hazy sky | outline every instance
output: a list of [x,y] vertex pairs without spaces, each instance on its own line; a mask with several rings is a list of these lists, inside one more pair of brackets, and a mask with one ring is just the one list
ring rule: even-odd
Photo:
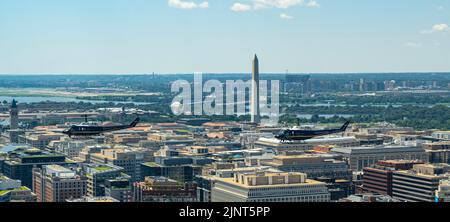
[[253,54],[257,53],[260,60],[261,72],[294,73],[323,72],[367,72],[450,71],[450,0],[270,0],[0,0],[0,74],[56,73],[113,73],[145,73],[238,72],[250,72]]

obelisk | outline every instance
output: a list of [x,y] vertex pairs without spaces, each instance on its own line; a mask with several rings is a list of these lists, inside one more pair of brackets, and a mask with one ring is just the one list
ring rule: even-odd
[[260,108],[259,103],[260,105],[259,90],[259,62],[256,53],[253,61],[252,74],[252,85],[251,102],[250,106],[251,118],[251,122],[254,123],[259,124],[261,120],[260,117]]

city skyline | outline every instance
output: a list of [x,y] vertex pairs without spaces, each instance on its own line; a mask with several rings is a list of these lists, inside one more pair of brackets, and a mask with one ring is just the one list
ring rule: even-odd
[[49,0],[39,1],[19,0],[0,3],[0,50],[0,74],[109,74],[184,73],[202,72],[207,73],[251,73],[248,63],[255,53],[264,61],[260,73],[344,73],[405,72],[450,72],[450,64],[446,61],[450,56],[449,2],[440,0],[424,1],[370,1],[290,0],[286,1],[272,0],[213,1],[175,0],[144,1],[140,0],[126,1],[59,1]]

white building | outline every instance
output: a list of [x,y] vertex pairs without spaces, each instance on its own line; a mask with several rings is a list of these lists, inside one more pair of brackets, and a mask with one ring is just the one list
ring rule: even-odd
[[53,148],[55,152],[62,154],[63,154],[68,158],[72,159],[79,156],[80,152],[87,146],[90,145],[94,145],[97,143],[93,140],[73,140],[64,137],[57,141],[52,141],[49,143],[49,147]]
[[287,173],[265,172],[255,172],[251,173],[236,173],[233,178],[216,178],[211,194],[211,198],[212,202],[330,202],[330,194],[325,183],[307,179],[306,174],[302,173]]
[[343,155],[344,159],[345,159],[352,170],[361,171],[365,167],[367,167],[377,163],[380,160],[397,160],[401,159],[410,160],[417,160],[421,161],[426,162],[428,161],[428,157],[425,151],[422,147],[410,146],[388,145],[381,145],[379,146],[372,146],[350,147],[341,147],[333,148],[332,152]]
[[319,138],[311,139],[303,141],[287,142],[282,142],[275,138],[261,138],[253,144],[255,148],[271,149],[279,152],[286,151],[292,151],[294,150],[299,151],[310,150],[319,145],[332,145],[342,147],[352,147],[359,146],[361,142],[354,137],[328,137],[324,138]]

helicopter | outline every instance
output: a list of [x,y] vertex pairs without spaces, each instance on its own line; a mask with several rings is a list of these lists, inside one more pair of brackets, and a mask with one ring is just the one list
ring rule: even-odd
[[91,136],[95,136],[100,135],[107,132],[111,132],[120,130],[132,128],[136,127],[139,122],[140,122],[140,118],[138,117],[128,125],[103,126],[99,125],[98,123],[92,122],[88,122],[87,119],[87,115],[85,115],[85,122],[80,124],[74,125],[73,125],[68,129],[63,131],[63,134],[65,134],[69,136],[69,137],[76,136],[86,137]]
[[332,134],[341,133],[346,131],[350,123],[351,122],[347,121],[342,125],[342,127],[334,129],[314,130],[304,130],[290,129],[281,131],[278,135],[275,136],[275,138],[281,140],[282,142],[287,141],[303,141],[311,139],[319,136],[323,136]]

